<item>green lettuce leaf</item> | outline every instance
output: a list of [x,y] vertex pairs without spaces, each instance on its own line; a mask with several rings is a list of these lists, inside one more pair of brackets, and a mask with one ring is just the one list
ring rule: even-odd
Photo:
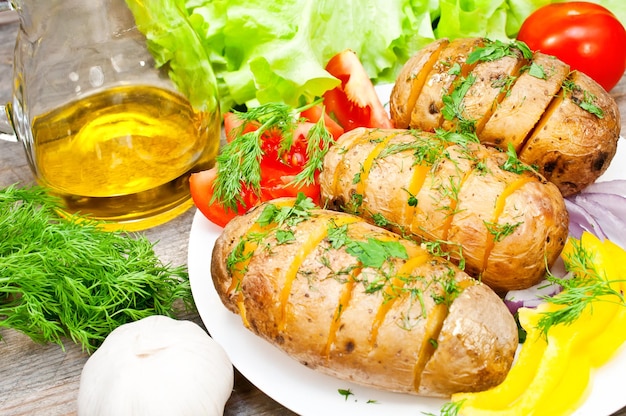
[[215,92],[216,86],[215,76],[211,62],[198,34],[198,30],[206,22],[191,18],[185,12],[185,0],[153,0],[148,2],[138,1],[127,1],[129,8],[133,14],[138,27],[146,36],[147,47],[154,58],[157,66],[167,68],[169,76],[180,92],[186,96],[194,108],[211,111],[219,107],[218,96]]
[[[319,96],[340,83],[323,68],[330,58],[345,49],[352,49],[358,56],[374,83],[392,83],[406,60],[421,47],[440,37],[454,38],[480,36],[503,40],[515,37],[523,20],[535,9],[552,1],[546,0],[278,0],[272,2],[258,0],[126,0],[135,17],[139,30],[146,35],[148,46],[159,66],[168,66],[170,76],[182,92],[187,95],[194,106],[206,105],[217,87],[222,112],[239,105],[253,106],[269,102],[282,102],[296,106]],[[626,9],[624,0],[597,0],[616,14],[619,19],[625,19]]]
[[126,0],[133,13],[139,30],[146,35],[149,48],[160,66],[167,64],[171,67],[170,75],[182,92],[189,95],[193,103],[199,103],[203,92],[211,89],[206,65],[210,62],[215,78],[223,111],[242,104],[251,105],[278,100],[294,106],[318,96],[340,83],[324,69],[326,63],[333,55],[346,49],[354,50],[375,82],[393,82],[400,67],[413,52],[435,39],[430,16],[436,12],[436,3],[432,4],[407,0],[374,0],[367,2],[359,0],[280,0],[273,2],[249,0]]

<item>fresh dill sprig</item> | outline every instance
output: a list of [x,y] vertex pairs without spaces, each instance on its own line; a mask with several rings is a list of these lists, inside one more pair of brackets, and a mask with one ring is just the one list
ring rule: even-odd
[[[260,192],[261,169],[260,165],[263,154],[261,146],[263,136],[273,129],[284,131],[284,140],[291,142],[291,130],[285,128],[284,125],[291,125],[294,116],[291,108],[284,104],[276,103],[255,108],[247,112],[234,111],[235,116],[241,120],[242,124],[233,134],[233,140],[226,144],[216,159],[217,167],[217,175],[214,185],[214,191],[211,202],[219,201],[225,208],[237,211],[237,205],[243,203],[241,196],[244,185],[257,194]],[[257,129],[243,134],[244,125],[251,122],[257,122],[261,124]]]
[[488,231],[493,237],[493,242],[500,242],[506,237],[514,233],[519,226],[523,224],[523,222],[511,223],[496,223],[484,220],[483,219],[483,223]]
[[435,413],[430,413],[422,412],[423,415],[428,416],[456,416],[458,415],[465,400],[461,400],[456,402],[447,402],[441,407],[439,415],[433,414]]
[[293,184],[297,185],[304,184],[309,185],[315,182],[315,178],[316,172],[322,171],[324,158],[334,140],[332,136],[326,127],[324,117],[320,117],[319,121],[308,131],[307,138],[307,150],[308,160],[301,172],[297,174]]
[[[294,143],[294,132],[300,120],[299,115],[302,111],[319,103],[314,102],[297,109],[283,103],[267,103],[244,112],[234,111],[235,116],[242,122],[241,126],[232,133],[232,140],[224,146],[217,158],[217,177],[215,181],[212,202],[218,201],[223,204],[225,208],[236,211],[238,203],[242,203],[241,196],[243,188],[251,189],[255,194],[260,195],[261,167],[261,161],[264,154],[262,146],[264,135],[276,135],[280,137],[279,155],[289,151]],[[328,150],[332,141],[332,136],[326,128],[323,116],[307,134],[307,153],[308,159],[302,171],[298,173],[289,185],[314,184],[316,171],[320,171],[324,156]],[[244,128],[249,122],[258,125],[257,129],[244,133]]]
[[577,320],[586,308],[591,307],[594,302],[607,301],[607,297],[614,299],[613,301],[626,307],[626,302],[623,293],[611,286],[616,282],[608,280],[607,276],[600,272],[593,263],[592,256],[579,241],[572,240],[573,252],[566,256],[565,262],[567,270],[572,273],[572,278],[562,279],[548,273],[547,280],[562,286],[563,290],[557,295],[544,297],[545,301],[551,303],[564,306],[557,310],[543,313],[536,325],[545,336],[551,327],[561,324],[568,325]]
[[79,216],[59,216],[60,202],[38,186],[24,188],[13,185],[0,191],[0,308],[0,328],[11,328],[25,334],[38,343],[56,343],[63,347],[63,338],[69,338],[88,352],[94,351],[112,330],[123,324],[156,314],[173,316],[177,307],[174,303],[182,300],[184,308],[192,310],[193,302],[187,273],[184,268],[162,264],[154,252],[152,243],[141,235],[104,231],[98,223]]

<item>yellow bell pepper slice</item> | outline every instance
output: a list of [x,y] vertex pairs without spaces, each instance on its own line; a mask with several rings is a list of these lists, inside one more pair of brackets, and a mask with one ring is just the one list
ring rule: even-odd
[[458,393],[452,396],[452,401],[457,402],[463,400],[463,414],[475,414],[480,409],[499,409],[504,408],[521,396],[534,378],[547,345],[545,337],[541,337],[531,340],[529,336],[526,343],[521,346],[517,358],[516,363],[523,363],[519,365],[513,365],[506,378],[502,383],[488,390],[478,393]]
[[581,405],[588,396],[590,389],[590,382],[592,370],[588,357],[584,354],[574,354],[570,358],[560,383],[556,387],[552,392],[537,403],[536,407],[532,413],[535,416],[550,416],[571,414]]
[[546,337],[537,326],[546,313],[555,312],[566,306],[545,302],[535,309],[520,308],[519,313],[520,323],[528,334],[526,343],[521,346],[517,359],[503,383],[487,391],[475,393],[460,393],[452,396],[452,402],[463,401],[460,410],[460,415],[475,416],[552,416],[570,414],[583,402],[588,393],[592,370],[608,361],[626,340],[626,306],[622,297],[616,296],[626,288],[626,251],[607,240],[603,241],[589,233],[584,233],[580,241],[570,240],[562,252],[565,262],[570,261],[576,272],[591,278],[607,280],[616,293],[601,295],[587,305],[579,317],[571,323],[551,326]]

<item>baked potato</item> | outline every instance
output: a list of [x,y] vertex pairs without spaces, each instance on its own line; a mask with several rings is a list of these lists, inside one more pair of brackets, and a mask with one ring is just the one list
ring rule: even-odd
[[229,222],[217,240],[212,253],[211,270],[213,282],[221,300],[229,310],[240,315],[245,326],[303,364],[330,375],[374,388],[397,392],[445,398],[458,391],[482,391],[500,383],[510,370],[518,343],[517,328],[514,319],[501,299],[485,285],[472,278],[446,259],[433,254],[413,241],[371,224],[356,216],[315,207],[310,199],[281,198],[258,206]]
[[432,133],[419,130],[359,128],[343,134],[326,154],[320,178],[322,205],[327,208],[352,213],[406,236],[414,236],[426,242],[435,243],[459,264],[463,261],[465,271],[501,294],[509,290],[528,288],[545,278],[546,269],[556,261],[568,237],[568,216],[563,197],[556,187],[512,155],[480,144],[474,137],[455,133]]
[[533,53],[520,42],[505,43],[479,38],[462,38],[451,41],[439,40],[417,52],[404,66],[398,76],[390,98],[390,114],[396,128],[410,128],[431,131],[441,128],[448,130],[473,130],[483,143],[507,150],[511,146],[517,153],[520,160],[537,168],[544,177],[556,184],[564,196],[575,194],[596,180],[608,167],[615,154],[621,126],[620,114],[615,100],[598,84],[585,74],[570,70],[569,66],[556,58],[539,52]]

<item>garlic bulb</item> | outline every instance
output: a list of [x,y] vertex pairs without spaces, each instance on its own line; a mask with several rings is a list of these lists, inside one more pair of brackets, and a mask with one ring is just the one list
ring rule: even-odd
[[234,377],[232,364],[223,348],[200,327],[191,321],[180,321],[164,316],[152,316],[123,325],[112,331],[99,348],[87,361],[82,371],[78,396],[78,416],[128,416],[157,415],[180,416],[223,415],[225,404],[232,392]]

